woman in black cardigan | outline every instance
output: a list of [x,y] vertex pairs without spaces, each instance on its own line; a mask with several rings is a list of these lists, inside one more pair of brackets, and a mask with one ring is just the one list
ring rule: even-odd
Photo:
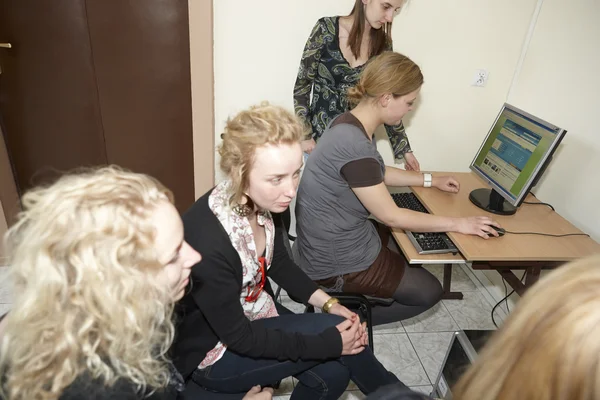
[[[284,244],[286,237],[281,226],[275,223],[271,214],[285,211],[296,192],[302,161],[301,140],[304,133],[302,126],[292,114],[278,107],[264,104],[242,112],[228,121],[220,150],[222,168],[229,178],[201,197],[183,217],[186,241],[203,255],[203,260],[192,268],[192,287],[180,303],[180,322],[174,350],[174,362],[182,373],[207,389],[227,393],[242,393],[254,385],[268,386],[289,376],[295,376],[299,381],[293,393],[293,399],[337,399],[345,390],[351,378],[364,393],[371,393],[381,386],[399,381],[379,363],[368,346],[366,332],[357,315],[321,290],[291,260]],[[294,297],[322,309],[325,313],[309,314],[286,314],[265,289],[268,276]]]

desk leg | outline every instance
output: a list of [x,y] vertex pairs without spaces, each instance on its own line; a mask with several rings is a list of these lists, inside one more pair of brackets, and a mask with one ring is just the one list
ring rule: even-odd
[[443,284],[443,288],[444,292],[442,298],[443,299],[452,299],[463,300],[463,292],[451,292],[451,286],[452,270],[453,264],[445,264],[444,267]]
[[524,285],[511,270],[507,269],[497,269],[498,272],[514,290],[519,296],[523,296],[528,288],[529,288],[539,280],[540,273],[542,268],[538,266],[532,267],[526,267],[525,269],[527,274]]
[[541,267],[529,267],[531,268],[527,268],[527,275],[525,281],[525,287],[528,288],[530,287],[539,280],[539,278],[541,271]]

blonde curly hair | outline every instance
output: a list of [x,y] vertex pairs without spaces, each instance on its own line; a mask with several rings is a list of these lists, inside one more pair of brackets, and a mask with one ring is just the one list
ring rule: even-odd
[[248,186],[248,176],[254,160],[254,155],[257,148],[269,144],[275,145],[300,143],[306,135],[307,131],[296,115],[279,106],[270,105],[267,101],[253,107],[240,112],[235,116],[227,120],[224,132],[221,136],[224,140],[219,148],[221,170],[228,175],[232,183],[230,200],[232,204],[240,203]]
[[108,386],[121,379],[130,380],[142,394],[166,386],[170,377],[166,355],[175,331],[171,320],[174,299],[155,277],[163,267],[154,248],[155,229],[150,216],[157,205],[165,201],[173,202],[172,193],[156,180],[146,175],[127,172],[114,166],[64,176],[53,184],[31,190],[22,197],[23,211],[5,237],[16,298],[11,311],[6,318],[0,350],[0,376],[5,377],[1,395],[13,400],[55,399],[80,376],[85,375]]

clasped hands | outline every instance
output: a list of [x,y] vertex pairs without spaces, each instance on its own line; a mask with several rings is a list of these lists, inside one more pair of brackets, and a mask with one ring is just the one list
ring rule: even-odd
[[361,323],[358,315],[337,302],[330,309],[328,313],[338,315],[347,319],[336,326],[341,335],[343,344],[342,355],[353,355],[362,352],[368,344],[368,337],[366,323]]

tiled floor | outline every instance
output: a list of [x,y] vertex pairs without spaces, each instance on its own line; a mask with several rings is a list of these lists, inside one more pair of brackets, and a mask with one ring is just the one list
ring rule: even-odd
[[[462,329],[494,329],[491,317],[492,304],[482,285],[466,266],[455,266],[453,270],[452,290],[464,292],[464,300],[444,300],[425,313],[406,321],[374,327],[375,353],[379,360],[403,382],[414,389],[426,393],[430,393],[454,331]],[[274,399],[289,399],[295,381],[290,378],[276,391]],[[352,383],[342,399],[346,400],[366,398]],[[293,302],[285,294],[281,299],[284,305],[296,312],[303,312],[303,306]],[[443,274],[443,265],[434,265],[425,267],[441,281]],[[499,307],[495,314],[496,322],[501,323],[506,315]]]
[[[467,266],[455,266],[453,270],[452,289],[462,291],[464,295],[464,300],[443,300],[426,313],[406,321],[375,327],[374,332],[375,352],[380,361],[406,384],[416,390],[428,393],[432,390],[432,383],[438,374],[453,331],[461,329],[494,329],[490,314],[492,306],[490,298],[481,284],[474,276]],[[0,315],[9,310],[12,302],[6,267],[0,267]],[[294,387],[294,380],[290,378],[282,382],[274,399],[288,399]],[[366,397],[352,384],[342,398],[344,400],[363,399]],[[294,302],[284,295],[281,302],[293,311],[299,313],[304,312],[304,306]],[[442,281],[443,267],[439,265],[425,267]],[[506,315],[499,306],[496,315],[496,321],[501,322]]]
[[12,302],[12,295],[8,278],[8,268],[4,266],[0,266],[0,315],[4,314],[10,310]]

